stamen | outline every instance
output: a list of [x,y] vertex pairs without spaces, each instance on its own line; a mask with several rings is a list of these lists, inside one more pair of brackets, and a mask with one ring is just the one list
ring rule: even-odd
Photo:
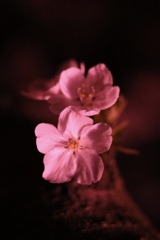
[[69,141],[63,146],[66,148],[73,149],[77,149],[79,144],[77,143],[79,142],[73,139],[69,139]]
[[82,84],[82,86],[77,89],[78,94],[81,102],[84,106],[87,106],[92,104],[92,101],[95,93],[95,89],[92,85],[90,88],[87,84]]
[[78,148],[81,149],[85,148],[84,147],[84,146],[79,144],[80,137],[77,138],[79,139],[68,139],[68,141],[69,142],[65,143],[64,148],[68,148],[68,150],[72,150],[73,152],[72,153],[75,158]]

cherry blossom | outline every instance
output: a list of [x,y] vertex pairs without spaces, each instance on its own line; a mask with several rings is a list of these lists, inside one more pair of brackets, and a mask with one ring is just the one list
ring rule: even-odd
[[84,73],[81,69],[73,67],[67,69],[63,71],[60,76],[59,82],[59,86],[60,90],[59,94],[52,95],[50,99],[48,100],[50,104],[50,109],[53,113],[58,114],[65,108],[68,106],[74,106],[82,113],[88,116],[92,116],[98,114],[101,110],[106,109],[112,106],[117,100],[119,96],[119,91],[120,91],[118,86],[113,86],[113,81],[111,73],[108,69],[104,64],[99,64],[94,67],[90,68],[86,77],[85,77]]
[[110,148],[112,141],[111,128],[108,124],[104,123],[93,124],[93,120],[92,119],[77,112],[76,108],[69,106],[60,113],[59,119],[57,128],[53,125],[46,123],[40,123],[35,129],[36,141],[37,147],[40,152],[44,154],[44,165],[43,178],[50,181],[52,183],[60,183],[69,181],[73,178],[79,183],[88,185],[95,182],[99,181],[101,178],[103,173],[104,167],[101,157],[98,155],[106,151]]

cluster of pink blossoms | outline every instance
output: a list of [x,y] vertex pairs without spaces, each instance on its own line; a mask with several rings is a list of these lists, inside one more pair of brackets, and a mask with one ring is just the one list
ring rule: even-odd
[[103,173],[104,167],[100,154],[109,150],[112,142],[111,127],[106,123],[101,123],[93,124],[93,119],[90,117],[100,113],[100,111],[111,107],[117,100],[119,96],[119,87],[113,85],[113,81],[111,73],[104,64],[99,64],[94,67],[90,68],[86,76],[85,75],[85,68],[83,64],[79,67],[75,61],[70,61],[67,66],[65,65],[63,70],[58,73],[56,77],[56,83],[52,85],[55,81],[51,80],[45,88],[40,90],[37,88],[32,86],[29,92],[23,93],[31,98],[47,100],[48,101],[50,110],[55,114],[59,114],[59,119],[57,128],[51,124],[41,123],[36,127],[35,131],[37,147],[40,152],[44,154],[44,167],[43,178],[53,183],[60,183],[70,181],[73,177],[79,184],[87,184],[87,185],[100,180]]

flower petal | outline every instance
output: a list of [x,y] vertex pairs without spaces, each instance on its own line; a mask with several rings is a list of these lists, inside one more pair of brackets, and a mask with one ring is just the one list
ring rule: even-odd
[[77,102],[73,100],[67,98],[63,95],[59,93],[59,94],[56,95],[51,97],[48,101],[50,104],[49,108],[51,112],[58,115],[67,107],[73,105],[77,105]]
[[78,112],[82,114],[83,115],[88,116],[92,116],[98,114],[100,111],[99,106],[98,108],[90,106],[85,107],[87,106],[80,105],[80,101],[78,100],[72,100],[67,98],[63,95],[61,94],[57,94],[59,95],[52,96],[48,101],[50,104],[49,108],[51,112],[58,115],[67,107],[72,106],[76,108]]
[[81,136],[82,141],[85,148],[90,149],[94,149],[97,154],[99,154],[109,150],[110,147],[112,142],[112,135],[111,137],[112,130],[110,126],[108,124],[104,123],[100,123],[87,127],[89,126],[87,126],[82,129]]
[[[99,108],[94,108],[91,106],[87,106],[89,107],[82,107],[80,108],[78,107],[79,114],[80,113],[86,116],[93,116],[99,114],[100,110]],[[88,109],[85,109],[86,108]]]
[[55,85],[50,87],[47,92],[48,96],[48,98],[44,100],[48,100],[49,98],[50,97],[53,95],[59,94],[60,92],[59,82],[58,81]]
[[57,74],[59,74],[64,70],[69,69],[67,68],[73,67],[78,68],[79,66],[78,67],[78,62],[77,61],[73,59],[70,59],[66,61],[67,62],[62,63],[57,72]]
[[96,108],[105,109],[111,107],[117,100],[118,99],[120,90],[118,86],[105,85],[103,89],[104,90],[102,90],[98,92],[97,93],[95,98],[93,102],[93,109]]
[[45,154],[56,146],[62,144],[60,143],[65,141],[61,134],[58,132],[57,128],[50,124],[42,123],[38,125],[37,126],[35,129],[35,134],[37,138],[36,141],[38,151]]
[[55,147],[57,148],[53,149],[44,156],[44,171],[42,176],[47,180],[48,180],[52,183],[59,183],[66,182],[71,180],[75,174],[77,170],[77,158],[73,156],[71,152],[62,147]]
[[112,85],[113,83],[113,79],[111,73],[107,67],[103,64],[99,64],[89,69],[87,76],[87,83],[91,85],[92,87],[93,85],[95,89],[98,90],[103,88],[103,85],[108,84]]
[[59,82],[60,86],[60,88],[62,92],[67,98],[72,99],[77,99],[78,97],[77,89],[84,83],[85,79],[83,73],[80,69],[72,67],[66,70],[61,73]]
[[58,128],[59,132],[61,132],[65,137],[69,136],[71,137],[78,138],[80,134],[81,129],[85,126],[87,125],[91,125],[93,124],[93,120],[92,119],[81,114],[74,108],[74,107],[70,106],[68,107],[62,111],[59,117]]
[[94,183],[100,180],[102,176],[104,168],[104,166],[101,157],[97,155],[95,151],[90,149],[82,149],[82,150],[78,152],[78,170],[75,176],[75,180],[76,179],[78,183],[83,184],[89,185],[93,182]]
[[46,81],[42,80],[38,80],[32,81],[34,82],[30,84],[26,90],[21,91],[21,94],[29,98],[39,100],[47,100],[49,98],[50,94],[48,91],[48,90],[52,84],[54,90],[54,86],[56,83],[56,78],[52,78],[52,79]]

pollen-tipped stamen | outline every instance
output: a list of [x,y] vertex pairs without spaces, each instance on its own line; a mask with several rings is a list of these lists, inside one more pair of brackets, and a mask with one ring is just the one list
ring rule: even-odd
[[95,89],[92,85],[90,88],[87,84],[82,84],[82,86],[77,89],[77,90],[79,97],[79,98],[81,102],[84,106],[87,106],[91,104],[95,93]]
[[77,140],[73,139],[69,139],[68,142],[63,146],[66,148],[68,148],[68,150],[73,150],[73,156],[76,156],[76,151],[77,151],[79,146],[79,142]]
[[72,150],[73,156],[77,156],[76,155],[78,149],[83,149],[84,147],[84,146],[80,144],[79,140],[80,140],[80,137],[78,137],[78,139],[73,139],[69,138],[67,143],[65,143],[64,148],[68,148],[68,150]]

